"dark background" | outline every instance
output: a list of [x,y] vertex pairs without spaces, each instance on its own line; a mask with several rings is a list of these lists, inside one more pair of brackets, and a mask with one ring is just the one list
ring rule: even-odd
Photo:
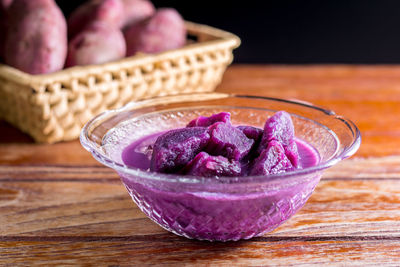
[[[235,63],[281,63],[285,64],[324,63],[347,63],[362,64],[400,63],[400,0],[357,0],[323,1],[319,0],[291,1],[280,0],[272,1],[226,1],[154,0],[155,7],[175,7],[183,16],[187,20],[205,24],[226,30],[236,34],[241,38],[242,44],[235,52]],[[76,6],[85,1],[75,0],[61,0],[57,2],[67,16]]]

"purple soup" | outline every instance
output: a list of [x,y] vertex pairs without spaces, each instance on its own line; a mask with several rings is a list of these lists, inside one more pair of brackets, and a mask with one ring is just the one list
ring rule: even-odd
[[[304,205],[320,178],[320,174],[304,174],[305,179],[299,179],[295,182],[288,180],[289,185],[283,188],[275,187],[273,181],[267,186],[263,183],[252,183],[244,184],[240,182],[255,176],[263,175],[262,179],[269,179],[269,175],[315,166],[320,160],[318,153],[312,146],[295,137],[293,125],[287,114],[278,112],[266,121],[264,129],[248,126],[232,126],[230,120],[230,115],[220,113],[209,117],[202,117],[188,123],[187,127],[170,131],[157,133],[138,139],[124,149],[122,153],[122,160],[128,166],[144,170],[162,172],[167,174],[201,176],[205,179],[220,179],[220,183],[204,183],[204,190],[191,188],[189,184],[175,184],[170,186],[153,181],[145,183],[127,177],[121,176],[130,194],[139,205],[144,213],[167,230],[189,238],[224,241],[250,238],[273,230],[290,217]],[[237,177],[242,176],[240,180],[221,179],[227,176]],[[247,190],[242,190],[244,185]]]
[[[125,164],[131,167],[138,168],[144,170],[149,170],[152,154],[152,147],[158,137],[165,132],[160,132],[142,138],[135,141],[125,148],[122,153],[122,159]],[[295,138],[295,143],[296,143],[302,168],[306,168],[311,167],[317,165],[319,161],[319,157],[318,153],[312,146],[301,140]]]

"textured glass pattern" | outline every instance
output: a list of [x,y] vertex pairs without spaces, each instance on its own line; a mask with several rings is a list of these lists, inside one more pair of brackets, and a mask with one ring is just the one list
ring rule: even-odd
[[[246,96],[234,96],[226,94],[207,94],[172,96],[131,103],[120,109],[106,112],[94,118],[83,128],[80,139],[82,144],[98,161],[116,170],[133,200],[147,216],[164,228],[176,234],[190,238],[215,241],[223,241],[245,239],[264,234],[273,230],[292,216],[306,203],[319,181],[323,170],[354,154],[361,142],[360,134],[356,126],[350,121],[338,116],[333,112],[306,103],[262,97]],[[133,141],[141,137],[160,131],[184,126],[191,120],[201,115],[206,116],[223,111],[232,113],[232,122],[236,125],[250,125],[262,127],[266,119],[278,110],[285,110],[292,115],[297,138],[304,140],[315,148],[321,159],[318,165],[294,171],[266,176],[240,177],[221,177],[217,179],[155,173],[122,165],[121,154],[122,150]]]

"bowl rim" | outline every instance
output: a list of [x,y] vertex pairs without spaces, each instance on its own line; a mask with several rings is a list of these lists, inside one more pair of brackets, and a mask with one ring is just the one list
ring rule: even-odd
[[171,174],[166,174],[142,170],[134,167],[119,163],[102,153],[100,147],[94,142],[90,138],[88,129],[94,124],[99,125],[98,122],[103,120],[109,116],[124,112],[135,107],[139,107],[146,102],[167,98],[183,96],[188,96],[193,97],[193,94],[185,94],[152,98],[134,102],[130,102],[119,108],[105,111],[97,115],[87,122],[82,129],[80,135],[80,141],[83,147],[90,152],[95,159],[101,163],[113,169],[119,173],[128,174],[133,176],[151,180],[171,182],[186,183],[190,184],[197,183],[232,183],[241,182],[241,183],[274,181],[278,179],[286,179],[305,175],[307,174],[319,172],[336,164],[340,161],[353,155],[359,149],[361,142],[361,134],[355,123],[348,119],[335,113],[335,112],[302,100],[286,99],[271,97],[240,94],[214,93],[201,93],[195,95],[209,96],[209,99],[228,98],[243,98],[267,100],[292,104],[312,109],[332,117],[345,125],[351,132],[353,136],[352,142],[339,153],[337,150],[329,160],[320,163],[314,166],[276,174],[269,175],[225,177],[211,178],[187,175]]

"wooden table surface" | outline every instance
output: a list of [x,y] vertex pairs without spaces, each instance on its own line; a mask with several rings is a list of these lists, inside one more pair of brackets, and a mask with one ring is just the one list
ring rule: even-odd
[[287,222],[273,232],[247,241],[216,243],[189,240],[167,232],[145,217],[131,200],[115,172],[97,163],[76,141],[50,145],[34,144],[30,138],[4,122],[0,122],[0,265],[64,264],[113,265],[195,264],[256,265],[331,264],[336,265],[400,265],[400,66],[298,66],[234,65],[229,67],[217,91],[300,99],[332,109],[354,121],[362,132],[362,144],[356,155],[326,171],[312,196],[303,208]]

